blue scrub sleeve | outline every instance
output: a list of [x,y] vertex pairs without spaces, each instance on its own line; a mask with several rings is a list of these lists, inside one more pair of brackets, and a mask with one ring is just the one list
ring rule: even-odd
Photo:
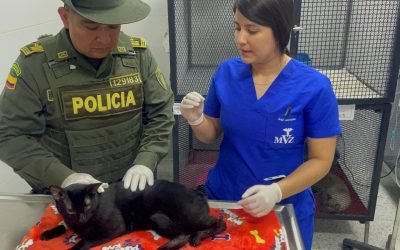
[[207,94],[205,102],[204,113],[209,116],[214,118],[218,118],[220,117],[220,113],[221,105],[218,99],[216,91],[215,80],[213,76],[212,81],[210,87]]
[[325,82],[325,83],[318,93],[311,100],[307,106],[305,110],[305,136],[313,138],[325,138],[341,134],[341,130],[340,126],[338,110],[338,103],[330,82],[328,78],[324,77],[321,80]]

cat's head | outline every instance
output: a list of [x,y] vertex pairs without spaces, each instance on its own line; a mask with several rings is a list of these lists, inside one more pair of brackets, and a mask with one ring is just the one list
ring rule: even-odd
[[50,186],[50,191],[56,203],[56,207],[65,220],[73,223],[77,223],[81,224],[85,223],[92,217],[96,210],[98,203],[98,194],[97,190],[101,183],[97,183],[93,184],[73,184],[65,188],[64,189],[58,186]]

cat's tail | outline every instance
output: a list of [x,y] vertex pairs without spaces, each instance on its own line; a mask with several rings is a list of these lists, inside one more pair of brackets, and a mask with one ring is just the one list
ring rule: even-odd
[[223,218],[224,217],[220,217],[217,222],[214,228],[213,227],[212,235],[215,235],[220,233],[226,230],[227,226],[226,227],[226,223]]
[[218,220],[212,217],[211,217],[214,221],[214,222],[208,229],[195,232],[196,233],[192,234],[189,240],[190,245],[195,247],[199,245],[203,239],[213,236],[214,236],[226,230],[226,224],[222,217],[221,216]]
[[182,234],[172,239],[168,242],[158,248],[158,250],[176,250],[181,248],[182,247],[189,241],[190,235],[188,235]]

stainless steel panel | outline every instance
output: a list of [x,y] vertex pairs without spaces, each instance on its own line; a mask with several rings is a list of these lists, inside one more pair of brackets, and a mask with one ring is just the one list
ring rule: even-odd
[[0,249],[15,249],[20,242],[22,238],[36,222],[37,223],[43,214],[45,209],[52,200],[51,196],[43,195],[19,194],[0,193]]

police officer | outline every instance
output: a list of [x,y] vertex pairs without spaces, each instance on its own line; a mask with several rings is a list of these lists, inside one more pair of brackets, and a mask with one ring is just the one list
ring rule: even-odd
[[16,173],[26,180],[36,193],[45,193],[49,185],[60,185],[64,187],[74,183],[85,183],[104,182],[98,191],[102,192],[109,182],[123,180],[125,188],[144,190],[145,184],[152,185],[154,178],[153,173],[158,163],[168,151],[168,143],[174,121],[172,113],[173,93],[150,52],[144,39],[128,36],[121,32],[121,24],[131,23],[144,19],[150,11],[150,6],[139,0],[63,0],[64,6],[57,10],[65,27],[55,36],[42,36],[37,41],[22,48],[19,56],[12,66],[0,99],[0,159],[13,168]]

